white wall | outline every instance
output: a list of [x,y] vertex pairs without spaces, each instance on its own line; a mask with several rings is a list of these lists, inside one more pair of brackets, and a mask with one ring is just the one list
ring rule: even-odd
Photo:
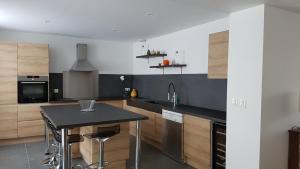
[[[261,98],[262,82],[263,48],[264,14],[264,5],[263,5],[230,14],[230,27],[229,50],[229,56],[228,60],[229,64],[228,71],[227,98],[227,128],[226,169],[259,169],[260,147],[261,114]],[[242,99],[247,100],[247,108],[242,108],[231,103],[233,98]]]
[[[183,73],[188,74],[201,73],[207,73],[208,69],[208,34],[227,30],[229,29],[228,18],[223,19],[201,25],[180,31],[162,36],[150,39],[148,39],[146,47],[148,47],[152,50],[157,50],[166,51],[170,60],[174,57],[176,51],[178,50],[181,56],[184,55],[187,67],[183,69]],[[163,70],[155,69],[150,69],[149,66],[156,65],[160,62],[161,64],[162,58],[149,59],[149,64],[147,59],[136,59],[135,57],[139,55],[146,54],[141,52],[141,47],[143,43],[136,42],[138,43],[134,43],[133,52],[133,74],[161,74]],[[179,74],[181,69],[170,68],[172,69],[166,69],[164,73],[171,74]]]
[[288,154],[288,130],[295,125],[299,125],[300,117],[298,108],[299,102],[300,80],[300,55],[300,14],[290,12],[276,8],[267,6],[265,12],[265,25],[264,48],[264,54],[262,100],[262,118],[261,141],[261,160],[260,169],[283,169],[287,168]]
[[0,41],[24,42],[35,43],[44,43],[49,44],[50,48],[50,73],[60,73],[65,70],[69,70],[75,60],[76,56],[76,43],[88,43],[88,57],[91,62],[99,69],[99,74],[125,74],[132,73],[132,43],[122,42],[106,41],[90,39],[78,38],[64,36],[44,34],[34,33],[17,32],[11,31],[0,31]]

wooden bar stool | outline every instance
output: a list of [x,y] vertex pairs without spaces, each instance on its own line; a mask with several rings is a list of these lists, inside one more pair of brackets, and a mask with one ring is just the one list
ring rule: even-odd
[[[99,143],[99,160],[97,169],[104,169],[105,165],[104,156],[104,143],[110,139],[112,137],[120,133],[120,126],[119,124],[117,125],[101,127],[98,127],[96,133],[85,134],[84,136],[88,138],[89,139],[94,139],[98,141]],[[96,162],[95,164],[91,164],[87,167],[93,166],[93,165],[97,164]]]

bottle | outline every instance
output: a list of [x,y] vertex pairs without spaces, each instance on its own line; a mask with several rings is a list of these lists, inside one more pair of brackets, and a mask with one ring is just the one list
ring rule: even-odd
[[148,56],[151,55],[151,52],[148,48],[147,53]]
[[130,96],[133,98],[137,97],[137,90],[133,88],[131,92]]
[[175,64],[182,64],[181,61],[179,53],[179,51],[176,51],[175,54],[174,58],[175,62],[174,60]]

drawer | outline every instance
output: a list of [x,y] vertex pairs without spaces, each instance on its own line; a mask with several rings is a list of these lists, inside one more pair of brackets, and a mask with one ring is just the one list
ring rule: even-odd
[[40,136],[44,135],[44,124],[43,120],[34,120],[32,121],[26,121],[18,122],[18,137],[25,137]]
[[42,120],[42,118],[40,112],[41,111],[40,106],[45,105],[47,104],[25,104],[23,105],[18,105],[18,120],[19,122],[22,121],[40,120]]

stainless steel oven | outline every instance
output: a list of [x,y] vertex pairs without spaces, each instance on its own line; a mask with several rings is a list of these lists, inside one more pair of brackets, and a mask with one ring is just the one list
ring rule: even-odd
[[48,102],[48,77],[46,76],[19,76],[18,79],[18,103],[37,103]]

